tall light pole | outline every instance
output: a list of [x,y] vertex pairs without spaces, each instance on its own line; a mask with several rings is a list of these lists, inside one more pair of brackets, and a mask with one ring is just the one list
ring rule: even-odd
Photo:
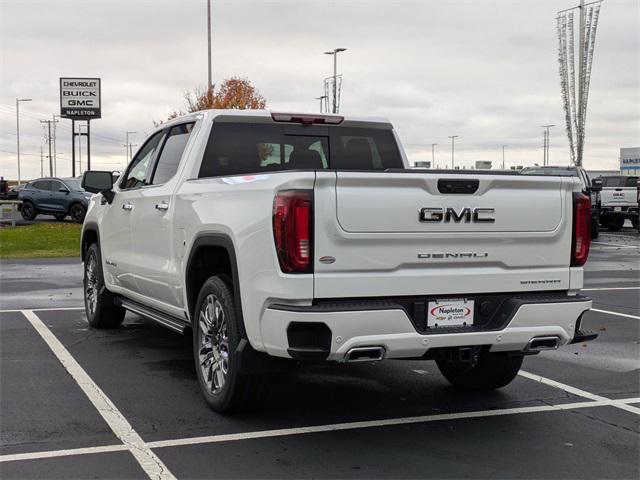
[[16,128],[17,150],[17,157],[18,179],[18,184],[22,183],[21,182],[21,178],[20,155],[20,144],[19,123],[19,106],[20,102],[28,102],[33,100],[29,98],[25,99],[16,98]]
[[347,50],[346,48],[337,48],[332,51],[323,52],[324,54],[333,55],[334,64],[333,75],[333,104],[332,113],[338,113],[337,96],[337,55],[339,52],[343,52]]
[[507,145],[502,145],[502,168],[504,171],[505,167],[505,148],[509,146]]
[[549,163],[549,146],[550,132],[550,128],[556,126],[552,124],[548,124],[550,125],[542,125],[542,128],[545,128],[544,135],[544,145],[543,147],[544,151],[543,162],[543,166],[547,166]]
[[435,147],[437,144],[438,143],[433,143],[431,144],[432,148],[432,168],[435,168]]
[[451,162],[452,160],[451,168],[453,171],[454,167],[454,146],[455,138],[458,138],[458,135],[455,135],[447,137],[450,138],[452,143],[451,154]]
[[211,0],[207,0],[207,35],[208,57],[208,80],[207,87],[209,92],[213,88],[212,67],[212,57],[211,34]]

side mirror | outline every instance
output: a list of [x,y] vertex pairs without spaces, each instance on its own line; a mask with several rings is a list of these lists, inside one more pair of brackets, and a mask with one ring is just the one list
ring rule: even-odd
[[69,192],[70,191],[66,188],[64,187],[60,187],[58,191],[62,193],[64,193],[68,194]]
[[99,193],[103,195],[106,200],[110,203],[112,202],[114,196],[113,187],[113,178],[110,171],[86,171],[83,175],[81,185],[84,190],[93,193]]
[[602,191],[603,185],[602,179],[601,179],[597,178],[599,179],[594,179],[592,180],[591,191],[594,192],[598,192]]

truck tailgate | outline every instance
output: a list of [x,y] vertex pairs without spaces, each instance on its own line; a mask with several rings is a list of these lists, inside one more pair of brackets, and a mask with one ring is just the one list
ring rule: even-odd
[[[570,254],[572,231],[572,195],[574,180],[566,178],[505,175],[481,175],[408,172],[317,172],[315,192],[315,237],[314,293],[316,298],[375,297],[407,295],[565,290],[570,287]],[[444,193],[447,184],[476,184],[473,193]]]

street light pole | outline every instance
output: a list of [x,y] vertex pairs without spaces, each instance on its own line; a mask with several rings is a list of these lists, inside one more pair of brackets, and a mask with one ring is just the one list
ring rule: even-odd
[[208,92],[213,88],[212,79],[212,58],[211,35],[211,0],[207,0],[207,22],[208,54]]
[[333,55],[334,64],[333,73],[333,104],[332,113],[338,113],[337,96],[337,55],[339,52],[343,52],[347,50],[346,48],[337,48],[332,51],[323,52],[328,55]]
[[451,165],[452,171],[454,168],[454,142],[456,137],[457,139],[458,135],[455,135],[447,137],[450,138],[452,143],[451,155],[451,159],[452,163]]
[[435,146],[438,144],[436,143],[432,143],[432,168],[435,168]]
[[18,184],[22,183],[21,182],[21,178],[20,155],[20,144],[19,123],[19,102],[28,102],[33,100],[31,99],[24,99],[16,98],[16,130],[17,152]]
[[505,167],[505,148],[509,146],[507,145],[502,145],[502,168],[504,171]]

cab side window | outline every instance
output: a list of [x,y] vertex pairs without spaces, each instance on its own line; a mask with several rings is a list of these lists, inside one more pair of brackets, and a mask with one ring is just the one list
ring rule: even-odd
[[188,123],[171,127],[162,147],[155,169],[151,183],[156,185],[165,183],[173,177],[177,171],[182,156],[195,123]]
[[164,130],[153,135],[144,145],[134,158],[128,167],[127,172],[120,184],[121,189],[128,189],[137,188],[148,184],[148,179],[155,155],[156,151],[164,133]]

